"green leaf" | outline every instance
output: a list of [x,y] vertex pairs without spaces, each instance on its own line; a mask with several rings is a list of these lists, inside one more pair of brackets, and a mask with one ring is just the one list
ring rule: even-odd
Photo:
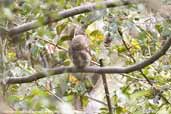
[[40,89],[36,87],[32,89],[31,94],[31,95],[36,96],[47,96],[47,92]]
[[8,97],[8,100],[11,102],[15,102],[13,103],[18,102],[22,100],[23,100],[24,97],[22,96],[16,95],[12,95]]
[[152,94],[153,93],[149,90],[141,90],[134,92],[130,97],[134,99],[137,99],[143,97],[151,96]]

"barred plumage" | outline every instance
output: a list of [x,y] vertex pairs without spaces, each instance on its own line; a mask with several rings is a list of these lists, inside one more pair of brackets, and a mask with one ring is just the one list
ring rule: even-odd
[[69,54],[71,58],[74,65],[78,68],[83,68],[89,65],[90,64],[91,58],[89,48],[89,43],[87,38],[86,35],[76,35],[72,40],[70,43],[69,52]]

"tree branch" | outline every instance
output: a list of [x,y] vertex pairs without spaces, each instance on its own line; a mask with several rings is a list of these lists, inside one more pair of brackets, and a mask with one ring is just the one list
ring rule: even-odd
[[43,25],[46,25],[51,23],[56,22],[69,17],[77,15],[83,13],[92,12],[90,11],[101,9],[114,7],[118,6],[125,5],[132,3],[133,2],[127,2],[129,1],[125,0],[121,2],[119,2],[107,1],[95,3],[90,4],[86,5],[84,5],[72,8],[73,9],[69,9],[56,13],[56,17],[52,18],[50,16],[50,20],[49,18],[47,18],[42,22],[41,23],[37,20],[34,20],[34,21],[23,24],[8,30],[10,36],[11,36],[25,32],[30,30],[33,29],[37,28]]
[[11,77],[1,81],[1,83],[6,84],[14,84],[23,83],[27,83],[38,80],[39,79],[49,76],[64,73],[76,73],[80,72],[91,73],[129,73],[135,71],[137,71],[151,64],[157,60],[162,56],[165,55],[166,51],[168,50],[171,45],[171,38],[168,38],[166,43],[165,44],[161,49],[161,50],[148,59],[136,64],[126,67],[106,67],[90,66],[83,69],[78,69],[74,67],[60,67],[51,69],[47,69],[42,72],[37,73],[30,76],[20,77]]
[[[112,106],[110,98],[110,95],[107,82],[106,76],[103,72],[101,75],[102,75],[102,79],[105,92],[106,96],[107,104],[108,104],[109,114],[112,114],[113,110],[112,112]],[[99,61],[101,67],[105,66],[103,65],[103,61],[101,58]]]

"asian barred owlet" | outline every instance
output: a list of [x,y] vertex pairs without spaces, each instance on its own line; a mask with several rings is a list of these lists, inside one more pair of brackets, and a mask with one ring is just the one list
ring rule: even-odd
[[87,36],[83,34],[79,34],[81,35],[75,35],[71,41],[70,44],[69,50],[69,54],[71,58],[74,65],[78,68],[83,68],[89,65],[91,60],[91,58],[89,48],[89,44]]

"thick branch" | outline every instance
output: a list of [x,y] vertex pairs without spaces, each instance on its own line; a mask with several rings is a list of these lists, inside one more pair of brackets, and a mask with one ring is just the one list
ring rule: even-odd
[[121,2],[105,1],[106,2],[91,3],[93,4],[84,5],[72,8],[73,9],[70,9],[58,12],[56,15],[56,17],[52,19],[53,18],[47,19],[42,22],[41,23],[37,20],[23,24],[13,28],[9,30],[9,35],[14,35],[34,29],[43,25],[46,25],[50,23],[56,22],[69,17],[83,13],[90,12],[97,9],[101,9],[113,7],[124,5],[126,5],[130,3],[131,2],[126,1],[121,3]]
[[151,64],[157,60],[162,56],[164,55],[171,45],[171,38],[168,38],[167,42],[165,44],[161,49],[161,50],[154,55],[150,58],[139,63],[126,67],[106,67],[90,66],[83,69],[77,69],[74,67],[60,67],[52,69],[48,69],[42,72],[34,74],[30,76],[20,77],[12,77],[7,79],[3,81],[3,83],[8,84],[26,83],[27,83],[38,80],[38,79],[53,75],[64,73],[76,73],[80,72],[91,73],[128,73],[139,70]]

